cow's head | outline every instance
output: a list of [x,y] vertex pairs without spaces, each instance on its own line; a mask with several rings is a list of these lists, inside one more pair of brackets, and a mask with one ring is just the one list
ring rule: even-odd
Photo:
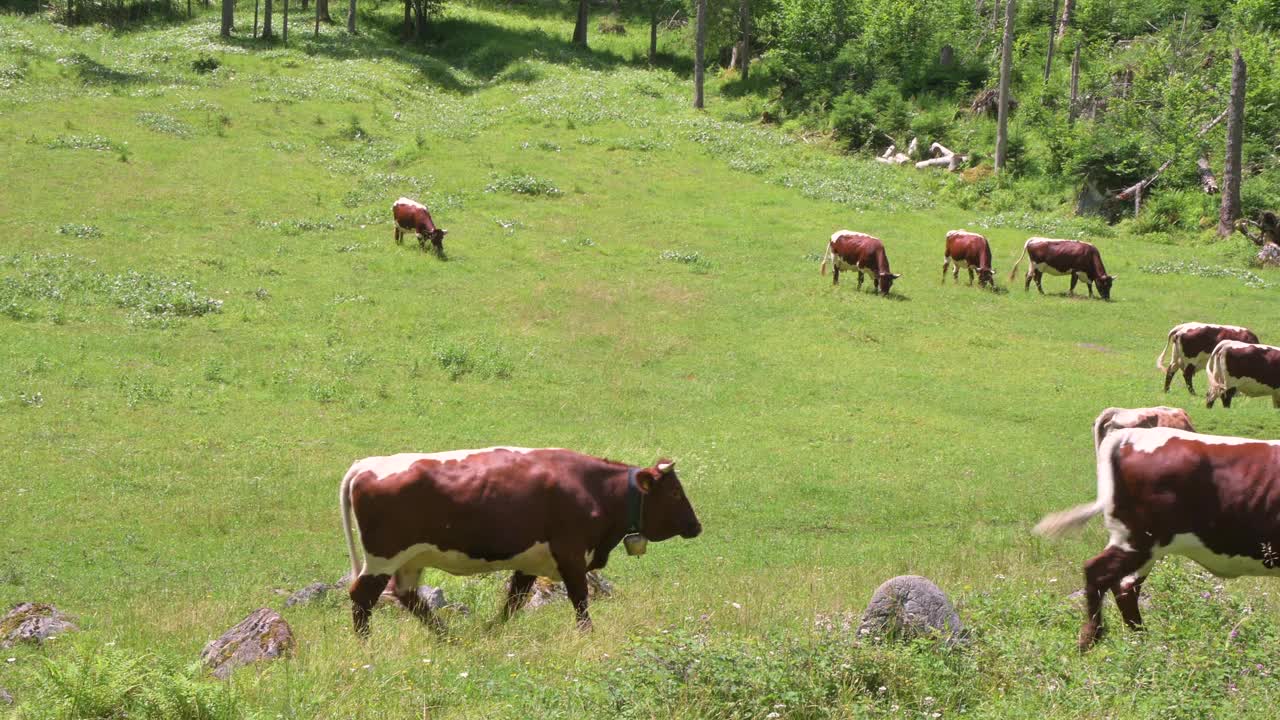
[[434,244],[441,244],[448,231],[442,228],[437,228],[431,232],[431,239]]
[[651,540],[660,541],[679,535],[686,538],[694,538],[701,533],[702,527],[675,471],[673,461],[661,459],[651,468],[640,469],[636,474],[636,484],[644,495],[643,513],[641,527],[643,534]]
[[985,268],[979,268],[978,272],[979,286],[982,287],[988,285],[995,287],[994,274],[993,268],[987,267]]
[[1116,276],[1102,275],[1095,282],[1097,288],[1102,299],[1106,300],[1110,300],[1110,292]]
[[902,275],[889,272],[879,272],[877,279],[877,287],[878,291],[887,296],[894,281]]

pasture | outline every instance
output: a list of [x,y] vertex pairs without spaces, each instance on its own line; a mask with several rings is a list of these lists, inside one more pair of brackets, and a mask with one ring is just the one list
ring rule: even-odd
[[[1106,542],[1097,523],[1070,541],[1049,544],[1028,531],[1044,514],[1094,497],[1091,421],[1104,406],[1181,405],[1202,432],[1274,438],[1280,420],[1265,398],[1210,411],[1176,383],[1166,397],[1154,361],[1171,326],[1191,319],[1251,326],[1265,343],[1280,340],[1280,275],[1247,269],[1245,241],[1184,237],[1159,245],[1049,209],[956,207],[945,200],[956,179],[847,158],[752,122],[745,101],[711,90],[708,114],[689,111],[685,70],[643,68],[643,28],[574,51],[564,17],[450,5],[423,54],[387,37],[397,6],[362,15],[363,36],[295,31],[289,47],[219,42],[215,17],[118,33],[0,15],[0,456],[0,607],[45,600],[76,616],[83,630],[43,647],[0,651],[0,683],[18,698],[14,717],[75,716],[70,701],[144,669],[238,717],[371,717],[1271,717],[1280,698],[1280,601],[1266,580],[1218,581],[1183,559],[1165,560],[1150,576],[1146,635],[1125,632],[1108,600],[1112,633],[1084,657],[1075,651],[1081,564]],[[379,610],[368,644],[354,638],[346,597],[285,612],[300,641],[294,658],[205,687],[193,663],[203,645],[259,606],[282,607],[277,591],[337,579],[348,568],[335,495],[343,472],[357,456],[497,445],[562,446],[639,465],[673,457],[705,528],[701,538],[652,544],[643,559],[616,552],[606,572],[619,592],[593,605],[594,634],[575,633],[566,603],[537,610],[492,629],[505,578],[424,576],[473,612],[452,617],[441,641],[402,611]],[[841,628],[885,578],[923,573],[951,594],[974,639],[966,649],[861,644]],[[1112,302],[1066,297],[1067,278],[1045,277],[1046,297],[1007,282],[1009,267],[1030,234],[1093,240],[1116,279]],[[842,227],[882,237],[899,279],[887,300],[817,273],[828,237]],[[999,292],[939,282],[945,231],[965,227],[991,239]],[[392,242],[390,203],[402,194],[424,201],[447,234],[444,260]],[[60,691],[49,679],[58,672],[89,678]]]

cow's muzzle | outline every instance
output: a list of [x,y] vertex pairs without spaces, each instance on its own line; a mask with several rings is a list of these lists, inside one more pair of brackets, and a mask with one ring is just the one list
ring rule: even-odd
[[695,521],[693,525],[682,533],[681,532],[681,537],[688,539],[693,539],[700,535],[702,531],[702,527],[700,523]]

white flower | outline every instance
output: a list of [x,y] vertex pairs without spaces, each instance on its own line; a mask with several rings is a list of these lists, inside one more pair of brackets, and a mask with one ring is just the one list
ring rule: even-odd
[[469,672],[467,671],[463,671],[458,674],[458,677],[461,678],[465,679],[465,678],[469,677]]
[[737,602],[732,602],[731,605],[734,609],[741,609],[741,604]]
[[776,712],[772,712],[765,716],[768,719],[772,719],[781,717],[780,713]]

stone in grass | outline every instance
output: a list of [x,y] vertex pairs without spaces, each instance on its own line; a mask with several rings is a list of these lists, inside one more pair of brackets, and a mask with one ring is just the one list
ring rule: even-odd
[[0,704],[9,705],[14,705],[14,699],[12,695],[6,690],[4,688],[0,688]]
[[303,605],[325,599],[328,595],[330,591],[340,587],[341,583],[333,584],[321,582],[315,582],[292,593],[285,601],[285,607],[293,607],[297,605]]
[[[525,607],[529,609],[535,609],[558,601],[567,599],[567,593],[563,582],[556,582],[544,577],[538,577],[534,583]],[[597,572],[593,571],[587,574],[589,599],[593,600],[611,597],[614,592],[614,585]]]
[[863,615],[858,635],[892,639],[909,640],[916,637],[935,635],[950,643],[963,640],[963,628],[959,616],[945,593],[932,582],[921,576],[908,575],[895,577],[885,582],[876,590]]
[[216,678],[225,679],[238,667],[261,661],[274,659],[290,653],[296,644],[289,624],[276,612],[268,608],[262,608],[255,611],[221,637],[205,646],[200,656]]
[[19,642],[42,644],[46,639],[78,629],[69,618],[50,604],[42,603],[23,603],[16,606],[0,620],[0,647],[10,647]]

